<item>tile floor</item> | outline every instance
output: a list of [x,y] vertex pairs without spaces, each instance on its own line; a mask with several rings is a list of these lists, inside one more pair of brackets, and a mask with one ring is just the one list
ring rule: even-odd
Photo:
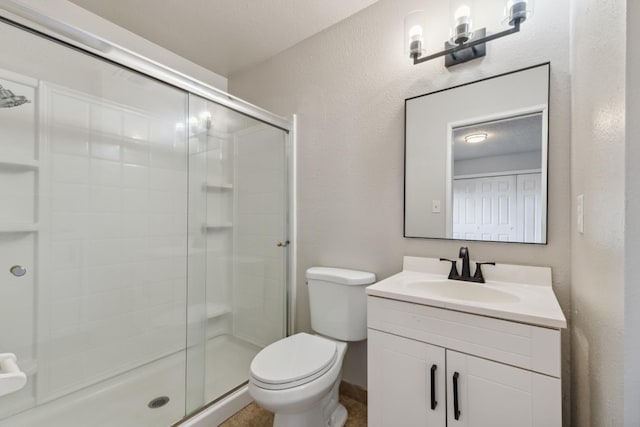
[[[220,427],[271,427],[273,422],[273,414],[270,412],[261,408],[254,403],[251,403],[233,416],[223,423]],[[367,427],[367,405],[352,398],[341,394],[340,399],[341,403],[345,406],[349,414],[346,422],[345,427]]]

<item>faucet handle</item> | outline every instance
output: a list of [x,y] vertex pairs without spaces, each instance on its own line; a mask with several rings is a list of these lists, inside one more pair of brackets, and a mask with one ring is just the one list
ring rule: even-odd
[[481,283],[485,283],[485,281],[481,268],[482,265],[495,265],[495,262],[476,262],[476,270],[474,276],[474,281],[477,282]]
[[459,277],[459,275],[457,269],[457,262],[458,261],[445,258],[440,258],[440,261],[446,261],[451,262],[451,269],[449,274],[448,279],[453,279]]
[[459,258],[464,258],[469,256],[469,254],[468,247],[463,247],[465,246],[461,247],[460,246],[459,253]]

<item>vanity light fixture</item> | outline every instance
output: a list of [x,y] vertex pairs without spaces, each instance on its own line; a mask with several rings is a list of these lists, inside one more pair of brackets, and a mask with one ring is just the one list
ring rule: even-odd
[[486,140],[487,138],[487,133],[472,133],[474,134],[469,134],[464,137],[466,142],[472,144],[480,143]]
[[451,35],[450,39],[445,42],[445,49],[439,52],[427,55],[424,46],[424,35],[427,23],[425,11],[414,11],[405,17],[405,50],[413,60],[414,65],[445,56],[445,66],[449,67],[485,56],[487,42],[519,32],[521,24],[528,18],[532,17],[535,0],[506,0],[503,23],[509,27],[508,29],[497,33],[486,35],[486,27],[474,30],[472,24],[472,0],[450,0],[452,21],[450,29]]

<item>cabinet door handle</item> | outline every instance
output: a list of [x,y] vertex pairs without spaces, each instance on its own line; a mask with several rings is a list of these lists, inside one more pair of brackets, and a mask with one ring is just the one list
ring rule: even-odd
[[435,382],[435,374],[437,369],[437,365],[433,364],[431,367],[430,372],[430,383],[431,400],[430,402],[432,411],[433,410],[435,410],[437,405],[436,397]]
[[454,416],[455,420],[459,420],[460,414],[459,406],[458,393],[458,383],[459,373],[455,372],[453,376],[453,392]]

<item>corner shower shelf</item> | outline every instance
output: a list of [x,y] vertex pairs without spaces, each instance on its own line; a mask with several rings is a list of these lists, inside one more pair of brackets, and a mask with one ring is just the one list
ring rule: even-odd
[[231,308],[225,305],[216,303],[211,303],[207,302],[206,305],[206,314],[208,319],[212,319],[220,317],[231,312]]
[[38,230],[38,224],[32,223],[19,224],[4,223],[0,223],[0,233],[15,233],[34,232]]
[[209,230],[228,229],[233,227],[233,224],[230,222],[219,222],[215,223],[209,223],[205,225],[205,227],[209,232]]
[[206,190],[228,190],[233,189],[233,184],[227,183],[206,183],[205,186]]
[[31,170],[39,168],[40,163],[36,160],[24,160],[14,159],[12,160],[8,159],[0,160],[0,167],[3,168],[18,170]]

